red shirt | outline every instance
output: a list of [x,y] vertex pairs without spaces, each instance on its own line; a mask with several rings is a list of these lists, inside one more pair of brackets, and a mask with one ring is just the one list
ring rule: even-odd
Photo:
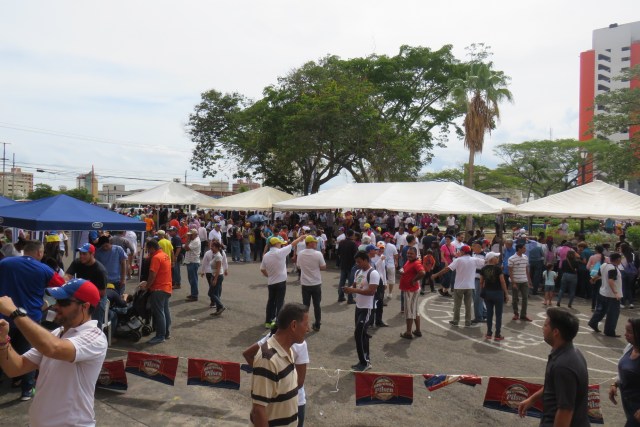
[[407,261],[403,267],[404,273],[401,275],[399,287],[401,291],[408,291],[413,292],[419,290],[420,285],[415,279],[416,275],[421,272],[424,272],[424,269],[420,260],[418,259],[412,261]]

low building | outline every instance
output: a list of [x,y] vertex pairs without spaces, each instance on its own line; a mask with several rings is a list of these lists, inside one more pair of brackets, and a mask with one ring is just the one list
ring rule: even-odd
[[0,187],[2,190],[2,195],[10,198],[19,199],[26,198],[34,189],[33,178],[33,174],[31,173],[22,172],[21,168],[13,168],[8,172],[0,173]]

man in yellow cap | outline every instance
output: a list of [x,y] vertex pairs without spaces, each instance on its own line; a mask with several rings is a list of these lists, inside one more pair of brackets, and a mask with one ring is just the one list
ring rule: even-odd
[[369,236],[371,239],[370,244],[375,245],[376,243],[376,237],[374,232],[371,228],[370,224],[369,223],[365,223],[364,226],[363,236]]
[[273,325],[278,314],[284,303],[286,292],[286,282],[287,278],[286,259],[297,244],[305,239],[305,235],[303,234],[289,245],[282,238],[273,236],[269,240],[269,250],[264,256],[260,266],[260,270],[265,277],[267,277],[268,299],[266,309],[265,327],[270,329]]
[[313,331],[319,331],[321,322],[321,308],[320,304],[321,300],[321,270],[326,270],[326,264],[322,253],[316,250],[318,241],[314,236],[309,234],[305,238],[306,249],[300,251],[297,257],[297,264],[301,273],[300,280],[303,304],[309,307],[312,300],[313,302],[315,321],[312,327]]

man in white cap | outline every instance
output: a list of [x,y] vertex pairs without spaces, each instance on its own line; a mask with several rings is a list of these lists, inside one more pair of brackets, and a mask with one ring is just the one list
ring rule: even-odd
[[260,266],[260,270],[267,279],[268,297],[266,308],[265,327],[271,329],[279,312],[283,305],[286,293],[286,282],[287,278],[286,259],[297,244],[305,239],[305,235],[302,234],[289,245],[280,237],[271,237],[269,240],[269,250],[264,256]]

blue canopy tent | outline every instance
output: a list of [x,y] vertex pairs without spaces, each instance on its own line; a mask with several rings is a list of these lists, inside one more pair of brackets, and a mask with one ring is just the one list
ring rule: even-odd
[[18,203],[13,200],[5,197],[4,196],[0,196],[0,207],[9,206]]
[[34,231],[59,230],[81,231],[102,229],[109,230],[122,230],[145,231],[147,227],[145,223],[79,200],[66,195],[58,195],[29,202],[12,204],[8,206],[0,207],[0,226],[21,228]]

